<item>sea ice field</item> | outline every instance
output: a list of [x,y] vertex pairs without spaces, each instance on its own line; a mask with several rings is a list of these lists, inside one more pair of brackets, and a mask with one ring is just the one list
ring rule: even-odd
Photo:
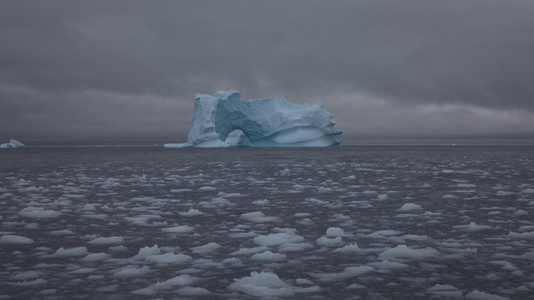
[[166,149],[155,147],[82,147],[32,148],[0,150],[0,299],[78,299],[252,299],[256,298],[333,299],[534,299],[534,147],[393,147]]

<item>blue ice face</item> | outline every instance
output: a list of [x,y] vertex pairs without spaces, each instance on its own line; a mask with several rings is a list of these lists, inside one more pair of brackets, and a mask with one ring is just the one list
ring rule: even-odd
[[335,123],[331,122],[331,115],[324,107],[323,102],[318,102],[313,105],[305,104],[300,105],[290,103],[282,97],[246,101],[242,100],[240,93],[233,91],[217,93],[215,97],[208,95],[197,95],[195,99],[195,110],[187,143],[183,146],[200,147],[238,147],[242,146],[263,147],[314,147],[339,146],[342,142],[342,131],[334,127]]

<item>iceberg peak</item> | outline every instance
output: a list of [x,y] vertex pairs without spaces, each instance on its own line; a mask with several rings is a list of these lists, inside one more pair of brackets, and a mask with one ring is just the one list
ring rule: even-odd
[[167,148],[178,147],[313,147],[339,146],[342,142],[342,131],[335,128],[335,124],[331,119],[331,115],[325,108],[321,100],[312,105],[308,104],[294,104],[281,97],[244,101],[238,91],[223,91],[215,94],[215,96],[200,94],[195,95],[195,109],[187,141],[183,144],[164,144]]

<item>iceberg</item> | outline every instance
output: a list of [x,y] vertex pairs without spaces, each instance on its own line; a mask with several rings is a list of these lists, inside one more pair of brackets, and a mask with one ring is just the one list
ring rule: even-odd
[[25,146],[24,144],[16,140],[12,139],[9,141],[11,142],[0,144],[0,148],[24,148]]
[[190,129],[186,143],[176,144],[164,144],[165,148],[194,147],[317,147],[340,146],[342,142],[342,131],[336,128],[330,113],[326,110],[323,103],[319,101],[312,105],[308,104],[293,104],[281,97],[244,101],[239,92],[234,91],[218,92],[215,96],[200,94],[195,95],[195,107]]

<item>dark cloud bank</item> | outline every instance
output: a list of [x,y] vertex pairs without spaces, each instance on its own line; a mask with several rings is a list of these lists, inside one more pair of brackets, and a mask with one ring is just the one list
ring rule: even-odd
[[78,141],[138,141],[169,142],[185,140],[192,114],[194,93],[213,93],[218,90],[233,89],[241,91],[245,99],[275,96],[283,96],[296,103],[323,101],[345,135],[346,144],[355,144],[374,138],[389,140],[425,138],[469,139],[474,138],[512,138],[527,141],[534,137],[534,2],[530,0],[501,1],[491,0],[456,1],[377,1],[0,1],[0,139],[17,138],[23,140]]

